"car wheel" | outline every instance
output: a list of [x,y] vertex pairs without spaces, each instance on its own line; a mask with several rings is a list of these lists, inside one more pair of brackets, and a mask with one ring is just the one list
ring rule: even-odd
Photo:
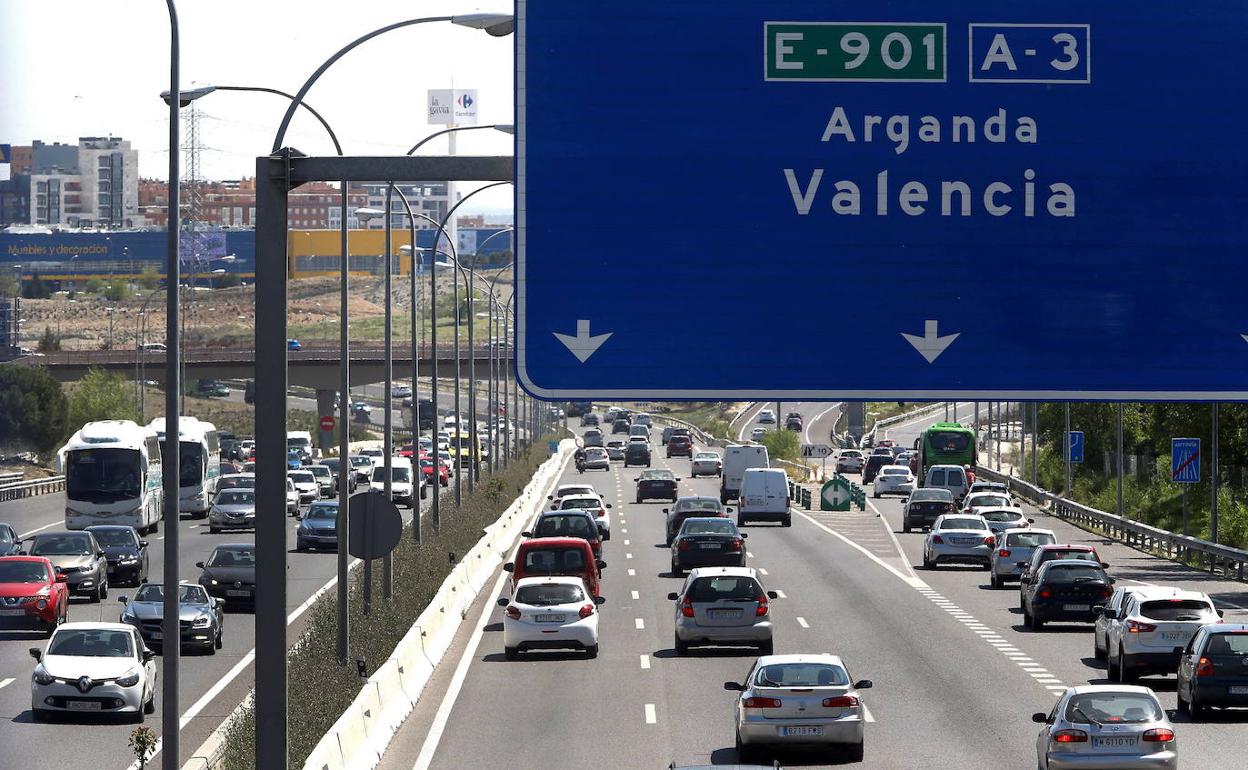
[[1043,630],[1045,622],[1039,619],[1032,615],[1031,618],[1031,630],[1038,632]]
[[874,499],[880,499],[881,496],[880,493],[876,492],[873,491],[873,495],[872,495]]
[[517,659],[519,652],[518,647],[510,646],[505,646],[504,651],[504,656],[506,660],[512,661]]
[[1182,684],[1176,684],[1176,697],[1177,711],[1180,713],[1190,713],[1190,704],[1183,698]]
[[774,642],[771,638],[763,642],[758,645],[759,655],[772,655],[774,650]]
[[996,590],[1001,588],[1002,584],[1000,579],[994,572],[990,578],[990,584],[992,589]]
[[1103,661],[1107,659],[1107,653],[1104,647],[1097,642],[1096,635],[1094,631],[1094,660]]
[[1193,720],[1198,720],[1204,717],[1208,711],[1208,707],[1201,705],[1194,694],[1189,702],[1189,711],[1190,715]]
[[159,522],[153,522],[147,529],[148,533],[151,534],[157,533],[159,530]]
[[930,559],[928,554],[925,550],[923,554],[922,561],[922,567],[925,569],[930,570],[935,568],[935,563]]
[[211,524],[209,528],[210,534],[219,534],[220,532],[221,531],[219,527],[213,526]]
[[154,714],[155,710],[154,693],[147,701],[142,709],[142,713],[147,715]]
[[145,703],[133,713],[129,715],[129,721],[133,724],[142,724],[146,721],[147,708],[147,704]]
[[1117,677],[1117,681],[1121,683],[1132,683],[1138,680],[1138,677],[1134,671],[1125,665],[1125,655],[1121,647],[1118,654]]
[[223,632],[219,630],[215,637],[214,644],[214,649],[219,650],[223,648]]
[[689,654],[690,648],[689,644],[687,642],[683,642],[677,635],[674,639],[674,648],[677,656],[685,656]]
[[845,752],[846,759],[850,762],[860,763],[864,760],[865,740],[859,742],[847,745]]
[[1110,681],[1118,681],[1118,671],[1115,659],[1109,656],[1106,650],[1107,673],[1106,676]]
[[91,603],[98,603],[106,599],[108,595],[107,590],[107,580],[101,579],[97,586],[96,590],[91,599]]
[[599,653],[599,644],[593,644],[586,648],[587,658],[592,659],[596,658]]
[[636,499],[635,504],[642,504],[643,500],[639,495]]
[[903,521],[903,533],[907,534],[911,532],[912,528],[909,524]]
[[785,527],[792,527],[792,519],[791,514],[786,514],[783,520],[782,525]]
[[683,569],[676,563],[678,562],[672,561],[670,568],[670,574],[675,577],[682,577],[684,574]]

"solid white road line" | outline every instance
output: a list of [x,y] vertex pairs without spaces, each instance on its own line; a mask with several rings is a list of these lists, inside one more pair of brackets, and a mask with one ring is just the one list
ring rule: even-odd
[[42,526],[24,533],[19,534],[18,538],[23,540],[34,534],[51,528],[57,526],[64,526],[64,520],[59,520]]
[[835,409],[842,405],[836,402],[819,413],[813,418],[805,424],[803,432],[803,441],[808,444],[812,443],[809,432],[811,426],[817,422],[826,414],[834,409]]
[[640,669],[646,670],[650,669],[650,661],[649,656],[645,654],[640,654]]
[[[792,511],[824,531],[843,541],[844,543],[857,550],[874,562],[899,578],[908,585],[915,588],[928,587],[926,583],[913,574],[907,574],[892,566],[870,551],[843,535],[820,522],[805,512],[798,509],[792,509]],[[904,562],[909,570],[909,565],[902,557]]]
[[644,707],[645,721],[648,724],[657,724],[657,716],[654,704],[647,703]]

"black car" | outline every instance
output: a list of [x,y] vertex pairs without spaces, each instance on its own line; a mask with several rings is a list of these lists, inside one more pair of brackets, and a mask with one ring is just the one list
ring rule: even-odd
[[236,459],[236,451],[241,445],[241,441],[237,439],[222,439],[220,442],[220,454],[223,460],[229,460]]
[[592,412],[582,415],[580,425],[583,427],[598,427],[600,423],[598,415]]
[[630,442],[624,449],[624,463],[625,467],[632,465],[643,465],[647,467],[651,467],[651,451],[649,446],[643,442]]
[[18,555],[21,551],[21,543],[14,528],[10,525],[6,523],[0,523],[0,556]]
[[614,420],[612,427],[612,434],[622,433],[627,434],[629,433],[631,426],[631,422],[628,420],[623,418]]
[[137,586],[147,581],[148,576],[149,558],[147,549],[148,543],[140,538],[134,527],[119,525],[93,525],[85,529],[92,533],[104,551],[107,562],[108,584],[115,586],[126,584]]
[[666,543],[670,545],[686,519],[696,517],[721,517],[726,518],[733,509],[725,507],[718,497],[704,496],[680,498],[671,509],[662,509],[666,517]]
[[636,502],[640,503],[648,499],[668,499],[675,503],[678,499],[678,480],[670,470],[660,469],[644,471],[641,476],[634,479],[637,483],[636,494]]
[[873,482],[879,471],[883,466],[893,464],[893,457],[891,453],[886,454],[873,454],[869,456],[863,467],[861,481],[863,485]]
[[1248,625],[1240,624],[1219,623],[1205,625],[1181,651],[1176,688],[1179,711],[1188,711],[1194,720],[1203,716],[1209,707],[1248,706]]
[[256,546],[252,543],[220,544],[215,548],[207,561],[195,563],[202,571],[198,581],[212,597],[226,601],[227,606],[240,605],[254,605],[255,597],[256,567]]
[[747,535],[740,532],[730,519],[714,517],[693,517],[685,520],[676,536],[671,543],[671,575],[680,576],[688,569],[711,566],[746,566],[746,550],[743,543]]
[[1049,622],[1071,622],[1094,623],[1097,615],[1111,595],[1114,581],[1098,563],[1081,560],[1052,560],[1044,563],[1034,579],[1025,585],[1023,595],[1024,624],[1036,632]]
[[908,533],[914,528],[930,527],[940,515],[956,513],[956,506],[952,494],[948,489],[932,487],[913,490],[903,506],[903,532]]

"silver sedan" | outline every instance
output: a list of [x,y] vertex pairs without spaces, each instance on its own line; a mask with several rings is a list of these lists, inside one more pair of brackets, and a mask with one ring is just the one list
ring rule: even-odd
[[1178,766],[1177,744],[1175,730],[1154,693],[1149,688],[1123,685],[1091,685],[1068,688],[1049,713],[1033,713],[1033,721],[1043,725],[1037,737],[1038,770],[1102,770],[1108,768],[1119,770],[1176,770]]
[[850,761],[861,762],[863,757],[866,712],[860,691],[873,687],[869,680],[853,681],[840,657],[828,654],[789,654],[785,655],[765,655],[757,659],[744,682],[725,682],[724,689],[741,693],[735,707],[735,726],[738,761],[745,762],[757,746],[811,745],[844,748]]
[[924,542],[923,557],[923,568],[932,569],[943,563],[975,563],[988,570],[991,565],[991,556],[996,540],[985,521],[981,517],[956,514],[941,516],[935,521]]
[[217,494],[209,513],[209,524],[210,532],[215,533],[229,529],[255,529],[256,501],[255,490],[236,488],[222,491]]

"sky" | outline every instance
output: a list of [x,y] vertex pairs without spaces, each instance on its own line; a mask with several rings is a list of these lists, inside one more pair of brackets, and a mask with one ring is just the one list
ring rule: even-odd
[[[158,94],[169,87],[169,21],[163,0],[0,0],[0,143],[27,145],[34,139],[75,143],[80,136],[120,136],[138,150],[141,177],[167,178],[168,110]],[[399,155],[439,127],[425,121],[428,88],[476,88],[480,124],[514,122],[513,37],[493,38],[483,32],[440,22],[406,27],[375,38],[344,56],[313,87],[306,98],[332,125],[348,155]],[[181,84],[184,89],[210,84],[264,86],[294,93],[325,59],[360,35],[400,20],[478,12],[512,12],[512,0],[182,0],[177,3],[181,36]],[[254,175],[255,157],[268,152],[288,101],[272,95],[219,92],[200,99],[201,178],[232,179]],[[333,148],[320,125],[301,110],[291,125],[285,143],[308,154],[333,154]],[[512,155],[512,136],[483,129],[458,134],[458,154]],[[510,186],[485,191],[464,204],[461,212],[509,213],[513,205]],[[422,154],[446,154],[447,141],[441,137],[420,150]],[[461,195],[476,186],[460,183]]]

